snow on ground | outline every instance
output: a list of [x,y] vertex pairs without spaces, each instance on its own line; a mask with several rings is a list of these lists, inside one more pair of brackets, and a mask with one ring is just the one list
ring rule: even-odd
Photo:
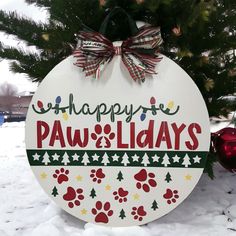
[[174,236],[179,235],[184,236],[188,235],[195,236],[227,236],[236,235],[236,187],[235,174],[228,172],[218,165],[215,166],[215,173],[216,177],[212,182],[205,173],[197,186],[190,196],[178,207],[173,211],[164,217],[149,224],[141,227],[114,228],[98,226],[83,222],[73,217],[55,205],[41,188],[34,177],[32,173],[25,154],[24,133],[24,122],[18,123],[7,123],[0,127],[0,158],[1,162],[0,167],[0,236],[105,236]]

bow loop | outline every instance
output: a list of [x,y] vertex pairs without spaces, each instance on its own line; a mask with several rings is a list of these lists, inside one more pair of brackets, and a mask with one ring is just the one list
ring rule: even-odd
[[163,42],[160,31],[160,28],[143,26],[142,28],[141,26],[139,33],[135,36],[131,38],[132,40],[132,41],[128,43],[132,44],[129,46],[132,48],[153,49],[157,47]]
[[121,55],[123,63],[127,68],[131,76],[134,80],[145,81],[145,74],[156,74],[155,69],[156,64],[161,60],[158,54],[158,48],[162,41],[160,30],[161,29],[149,26],[145,26],[140,28],[139,32],[134,36],[129,38],[123,42],[121,46],[113,46],[112,42],[105,37],[101,34],[96,32],[80,32],[78,36],[78,44],[73,56],[77,58],[75,65],[79,66],[85,71],[85,75],[88,76],[94,75],[96,77],[100,77],[100,72],[106,63],[110,62],[112,58],[116,55]]

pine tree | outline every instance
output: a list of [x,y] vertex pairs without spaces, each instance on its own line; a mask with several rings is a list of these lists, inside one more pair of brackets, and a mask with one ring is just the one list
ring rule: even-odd
[[[95,0],[86,1],[80,0],[68,0],[70,1],[58,0],[53,1],[47,0],[43,1],[39,0],[24,0],[29,4],[34,4],[39,7],[47,7],[50,17],[49,24],[37,23],[29,19],[16,14],[15,12],[7,13],[0,10],[0,31],[4,31],[8,34],[16,35],[20,40],[24,40],[29,46],[36,46],[41,52],[37,54],[14,48],[5,47],[0,44],[0,57],[12,60],[18,60],[11,63],[11,67],[14,72],[26,73],[35,81],[41,81],[55,65],[71,54],[76,43],[75,35],[81,28],[81,20],[87,24],[91,28],[98,30],[98,22],[101,22],[104,17],[104,10],[99,6],[99,1]],[[88,17],[89,15],[93,17]]]
[[89,196],[93,198],[95,198],[97,196],[96,193],[95,189],[93,188],[91,191]]
[[166,153],[163,158],[163,160],[161,164],[162,164],[166,167],[170,164],[169,157]]
[[119,172],[117,178],[120,182],[121,181],[124,179],[123,176],[122,172],[120,170]]
[[157,208],[158,210],[158,205],[155,199],[152,204],[152,207],[151,207],[155,212]]
[[67,153],[68,152],[65,152],[62,158],[62,161],[61,161],[64,165],[68,165],[66,164],[70,163],[69,157]]
[[[76,44],[76,35],[82,27],[81,21],[94,30],[98,31],[101,24],[108,11],[116,6],[121,6],[136,20],[142,20],[161,27],[164,42],[162,52],[180,64],[196,82],[204,97],[210,114],[215,116],[229,112],[229,108],[234,109],[233,105],[223,100],[218,100],[219,97],[235,92],[233,85],[236,77],[235,66],[236,58],[233,51],[236,47],[234,24],[236,20],[235,10],[236,8],[236,2],[232,0],[225,1],[221,0],[197,1],[186,0],[182,1],[180,7],[178,1],[169,0],[151,1],[147,0],[141,1],[131,1],[109,0],[104,1],[106,6],[99,0],[92,0],[88,1],[78,0],[56,0],[52,1],[48,0],[43,1],[39,0],[24,0],[29,4],[34,4],[39,7],[43,7],[47,9],[49,13],[49,18],[48,23],[37,23],[31,20],[18,15],[13,12],[7,13],[0,10],[0,31],[17,36],[20,40],[24,40],[29,46],[35,46],[41,50],[39,54],[29,53],[18,49],[0,45],[0,57],[12,60],[11,64],[11,68],[14,72],[27,73],[33,80],[42,81],[48,72],[63,59],[71,54]],[[107,33],[106,37],[113,41],[126,39],[130,35],[130,31],[125,17],[117,15],[108,27]]]
[[55,185],[53,189],[52,190],[51,196],[52,194],[55,198],[58,194],[58,191]]
[[149,157],[147,154],[148,153],[145,153],[142,159],[143,159],[141,163],[145,166],[148,166],[146,165],[150,164]]
[[[236,42],[235,38],[236,6],[236,1],[232,0],[220,0],[198,1],[187,0],[181,1],[181,8],[178,1],[168,0],[152,1],[148,0],[138,1],[108,0],[104,1],[94,0],[87,1],[81,0],[25,0],[29,5],[34,4],[38,7],[46,8],[49,14],[48,23],[37,23],[13,12],[9,12],[0,11],[0,30],[8,35],[13,35],[22,40],[29,46],[35,46],[39,49],[39,53],[27,52],[18,48],[8,47],[0,43],[0,58],[9,59],[11,63],[11,70],[15,72],[24,73],[28,75],[34,81],[42,81],[51,69],[61,61],[72,53],[76,44],[76,35],[82,28],[81,21],[94,30],[98,31],[102,21],[109,11],[116,6],[122,6],[135,20],[144,21],[155,26],[160,26],[164,42],[161,52],[175,61],[191,76],[201,91],[208,108],[210,116],[214,116],[225,115],[232,110],[235,110],[235,104],[219,98],[223,96],[235,93],[236,66],[236,58],[235,54]],[[106,37],[113,41],[128,39],[130,32],[126,18],[121,15],[117,15],[108,26]],[[212,163],[217,159],[212,155],[208,158],[206,167],[208,172],[212,177]]]
[[51,161],[50,162],[50,157],[46,151],[43,157],[42,162],[43,163],[46,165],[48,165]]
[[187,153],[183,159],[182,165],[185,165],[183,166],[188,167],[190,165],[191,165],[190,158]]
[[89,163],[90,163],[88,154],[86,153],[88,152],[85,152],[82,158],[82,162],[85,166],[86,165]]
[[123,209],[120,211],[120,215],[119,216],[122,220],[126,217],[125,212]]
[[170,174],[169,171],[166,175],[165,181],[168,183],[171,181],[172,181],[172,179]]
[[102,163],[106,166],[109,162],[110,164],[109,157],[106,152],[105,153],[102,158],[102,162],[100,163]]

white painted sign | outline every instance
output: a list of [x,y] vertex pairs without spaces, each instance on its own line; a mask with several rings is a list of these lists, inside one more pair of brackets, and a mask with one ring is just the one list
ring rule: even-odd
[[176,64],[165,56],[157,66],[158,74],[141,84],[134,82],[118,56],[114,58],[106,67],[99,80],[91,78],[85,78],[80,68],[74,66],[75,59],[71,57],[64,60],[51,71],[44,80],[34,96],[28,112],[26,127],[26,143],[29,162],[36,177],[43,188],[59,206],[71,214],[85,221],[112,226],[128,226],[145,224],[159,218],[172,210],[182,202],[191,192],[197,183],[203,171],[210,142],[209,120],[207,110],[202,96],[190,77]]

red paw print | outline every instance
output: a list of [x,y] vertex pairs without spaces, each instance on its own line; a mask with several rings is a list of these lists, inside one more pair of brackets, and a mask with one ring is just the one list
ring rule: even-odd
[[64,168],[62,168],[59,170],[60,169],[55,170],[55,173],[53,175],[54,178],[56,178],[58,183],[60,184],[64,182],[67,182],[69,180],[67,175],[69,174],[69,170],[64,170]]
[[92,178],[93,182],[96,182],[100,184],[103,178],[105,178],[105,174],[103,172],[101,168],[100,168],[96,170],[94,169],[92,169],[91,172],[90,177]]
[[[115,138],[115,133],[113,132],[111,132],[111,126],[108,124],[105,125],[103,129],[102,130],[102,126],[100,124],[96,124],[94,129],[94,133],[91,134],[91,138],[96,141],[96,148],[103,148],[101,147],[109,148],[111,147],[111,143],[110,141]],[[101,141],[104,140],[104,142]],[[102,134],[103,133],[105,134]]]
[[110,204],[109,202],[105,202],[104,206],[103,203],[101,201],[97,201],[95,207],[96,208],[92,208],[92,214],[96,216],[95,218],[95,222],[100,223],[107,223],[109,222],[109,218],[107,218],[113,215],[113,210],[110,210]]
[[143,206],[139,206],[137,209],[137,207],[133,207],[132,210],[131,214],[133,215],[135,220],[137,220],[142,221],[144,216],[146,216],[147,212],[145,211]]
[[119,188],[118,191],[114,191],[113,194],[115,196],[114,199],[119,201],[120,203],[124,202],[128,201],[127,200],[126,196],[128,195],[128,191],[124,190],[123,188]]
[[80,201],[84,199],[83,190],[80,188],[76,190],[72,187],[68,187],[67,190],[66,194],[63,195],[63,199],[66,201],[68,201],[68,206],[71,208],[73,208],[75,205],[78,206],[80,205]]
[[135,180],[137,180],[138,181],[136,185],[137,188],[140,189],[142,188],[145,192],[149,192],[150,190],[150,186],[152,187],[156,187],[157,184],[155,180],[154,181],[155,175],[156,174],[149,172],[151,173],[146,173],[148,172],[144,169],[143,169],[138,172],[138,173],[134,175]]
[[162,196],[166,199],[167,199],[167,203],[169,204],[174,203],[177,201],[175,200],[179,198],[178,191],[176,190],[166,189],[166,193]]

